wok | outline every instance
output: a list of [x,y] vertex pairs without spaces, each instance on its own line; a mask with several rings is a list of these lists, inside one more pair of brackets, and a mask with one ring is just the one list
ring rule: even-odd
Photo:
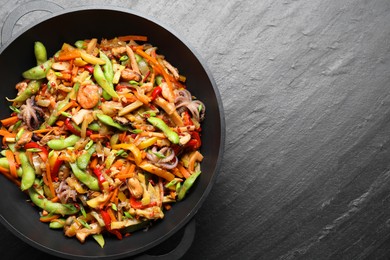
[[[171,63],[178,67],[181,73],[187,76],[187,87],[196,97],[204,102],[206,107],[206,118],[202,126],[203,131],[201,152],[205,156],[202,165],[202,174],[183,201],[174,205],[171,210],[166,212],[166,217],[146,231],[135,232],[132,236],[119,240],[110,237],[106,239],[106,244],[102,250],[92,239],[82,244],[73,238],[66,238],[62,231],[50,230],[47,224],[39,222],[37,209],[27,202],[28,196],[21,192],[18,187],[0,175],[0,222],[15,235],[27,243],[38,249],[50,254],[65,258],[80,259],[115,259],[139,255],[171,238],[176,233],[190,223],[194,216],[205,200],[215,182],[223,152],[225,135],[223,108],[217,87],[210,73],[194,50],[180,37],[171,29],[152,18],[127,9],[102,6],[76,7],[72,9],[64,10],[51,2],[37,1],[10,14],[4,26],[2,33],[2,46],[0,50],[0,78],[2,79],[0,101],[0,118],[8,117],[9,113],[9,104],[4,98],[16,96],[15,84],[22,79],[21,73],[34,65],[33,41],[40,41],[44,43],[50,57],[58,50],[64,42],[73,43],[78,40],[95,37],[99,39],[131,34],[146,35],[151,43],[159,48],[160,52],[164,54]],[[29,26],[10,38],[13,24],[23,15],[31,10],[49,10],[51,14]]]

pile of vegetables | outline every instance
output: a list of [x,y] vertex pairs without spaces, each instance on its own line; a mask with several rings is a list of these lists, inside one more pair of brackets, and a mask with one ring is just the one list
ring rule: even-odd
[[103,248],[105,235],[112,235],[120,239],[139,229],[148,227],[156,221],[164,217],[164,212],[172,207],[173,203],[183,200],[193,184],[201,173],[200,164],[203,159],[201,152],[201,123],[205,115],[205,106],[187,90],[185,84],[186,78],[158,52],[157,48],[148,43],[145,36],[128,35],[98,42],[96,38],[77,41],[73,45],[66,43],[49,59],[43,42],[35,42],[34,49],[37,65],[22,73],[23,80],[16,84],[17,96],[8,100],[12,111],[10,117],[1,120],[2,148],[0,162],[0,172],[28,195],[30,201],[39,208],[39,219],[54,229],[62,229],[67,237],[75,237],[82,243],[88,237],[93,237]]

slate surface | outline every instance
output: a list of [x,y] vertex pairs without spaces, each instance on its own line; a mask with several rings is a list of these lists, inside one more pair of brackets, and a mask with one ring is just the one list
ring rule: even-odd
[[[226,123],[226,150],[220,174],[208,198],[196,216],[197,227],[195,241],[183,259],[390,259],[390,35],[390,0],[310,0],[263,0],[170,1],[166,0],[120,1],[111,0],[110,5],[131,8],[152,16],[168,25],[185,38],[207,63],[219,88],[225,109]],[[41,259],[45,255],[20,241],[0,226],[1,259]],[[6,16],[13,8],[28,1],[0,1],[0,21],[2,26]],[[65,7],[93,4],[108,4],[107,1],[85,1],[64,0],[55,2]],[[15,28],[15,33],[32,20],[46,14],[38,11],[23,17]]]

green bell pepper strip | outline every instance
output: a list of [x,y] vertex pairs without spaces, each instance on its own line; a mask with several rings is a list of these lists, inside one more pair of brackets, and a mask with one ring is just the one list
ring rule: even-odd
[[51,149],[56,150],[62,150],[66,148],[74,146],[80,139],[80,137],[76,135],[73,134],[64,139],[54,139],[50,140],[47,144]]
[[35,179],[35,171],[33,167],[29,162],[27,155],[26,156],[25,152],[20,152],[19,155],[19,157],[22,169],[22,173],[21,186],[20,186],[23,191],[28,189],[31,188],[34,183]]
[[85,170],[87,167],[90,161],[90,159],[92,155],[96,150],[96,145],[93,145],[88,149],[82,155],[77,158],[77,165],[80,169]]
[[117,98],[119,97],[114,88],[111,81],[111,84],[106,78],[100,65],[98,64],[96,64],[94,68],[94,70],[93,75],[96,81],[99,85],[105,91],[112,97]]
[[27,85],[26,89],[19,93],[14,99],[10,99],[6,98],[8,101],[13,102],[23,102],[38,92],[40,88],[41,84],[40,82],[36,80],[31,80]]
[[47,74],[53,63],[53,61],[51,60],[47,60],[47,61],[28,70],[23,72],[22,75],[25,79],[34,79],[36,80],[45,78]]
[[189,177],[185,180],[179,191],[178,196],[178,201],[181,201],[185,196],[189,189],[190,189],[197,178],[201,173],[201,171],[196,171],[198,172],[195,172]]
[[92,190],[97,191],[101,190],[100,189],[98,179],[84,171],[80,169],[77,165],[77,163],[70,163],[71,168],[73,173],[79,181],[83,183]]
[[56,214],[61,214],[62,216],[67,215],[71,215],[75,214],[80,210],[77,208],[72,204],[64,204],[53,202],[47,199],[36,191],[34,187],[32,187],[28,189],[28,191],[29,195],[32,202],[37,206],[51,213]]
[[47,61],[47,52],[45,47],[43,43],[38,41],[37,40],[34,44],[34,53],[36,58],[37,64],[38,65],[40,65]]
[[128,129],[127,127],[123,126],[120,124],[114,121],[110,116],[103,114],[96,114],[96,116],[101,123],[102,121],[102,123],[116,128],[120,130],[121,131],[127,131]]
[[161,130],[168,139],[169,140],[174,144],[178,144],[179,142],[179,135],[168,126],[162,119],[155,117],[150,117],[146,120],[154,126]]

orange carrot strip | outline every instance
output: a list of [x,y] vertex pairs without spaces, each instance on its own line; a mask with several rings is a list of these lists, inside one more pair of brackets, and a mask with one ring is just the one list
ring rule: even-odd
[[71,101],[58,111],[57,116],[61,115],[62,112],[64,112],[74,106],[78,104],[73,100],[71,100]]
[[49,132],[54,130],[57,128],[45,128],[47,129],[42,129],[34,130],[33,133],[37,134]]
[[174,96],[172,83],[170,78],[166,72],[165,71],[163,67],[157,60],[146,53],[142,50],[137,48],[135,51],[138,54],[149,61],[160,71],[164,78],[168,86],[169,92],[169,96],[167,97],[169,102],[174,102]]
[[3,167],[0,166],[0,172],[5,173],[9,174],[8,173],[10,172],[9,169],[7,169]]
[[103,139],[107,137],[106,135],[96,134],[91,134],[89,137],[93,140],[99,139]]
[[9,137],[16,137],[16,133],[12,133],[4,129],[0,129],[0,136]]
[[90,167],[91,169],[95,169],[97,165],[98,159],[96,156],[92,161],[91,160]]
[[53,197],[51,200],[52,202],[56,202],[59,201],[59,197],[55,196],[57,197]]
[[53,197],[56,197],[56,195],[52,180],[51,176],[51,172],[50,165],[49,163],[46,163],[46,174],[42,174],[44,175],[48,175],[45,177],[47,178],[48,186]]
[[16,178],[18,177],[17,172],[16,166],[15,159],[13,152],[10,150],[6,150],[5,153],[6,157],[8,161],[11,175]]
[[113,194],[110,199],[111,202],[114,202],[115,198],[117,197],[118,189],[117,187],[115,190],[114,188]]
[[114,214],[112,209],[110,208],[108,208],[107,213],[108,213],[110,217],[112,222],[117,221],[117,220]]
[[19,180],[14,178],[9,172],[9,170],[5,168],[0,166],[0,173],[1,173],[8,179],[18,186],[22,185],[21,184]]
[[124,36],[120,36],[119,35],[118,40],[127,42],[128,41],[132,40],[135,41],[146,41],[148,40],[147,36],[137,35],[128,35]]
[[7,127],[12,125],[16,123],[16,121],[17,123],[19,119],[18,116],[11,116],[13,117],[6,118],[0,121],[2,125]]
[[55,219],[57,219],[61,216],[59,215],[54,215],[50,216],[44,216],[40,218],[40,221],[43,222],[50,222]]
[[180,162],[177,166],[177,167],[183,176],[183,177],[187,178],[190,177],[190,174],[188,170],[184,168],[184,167]]

